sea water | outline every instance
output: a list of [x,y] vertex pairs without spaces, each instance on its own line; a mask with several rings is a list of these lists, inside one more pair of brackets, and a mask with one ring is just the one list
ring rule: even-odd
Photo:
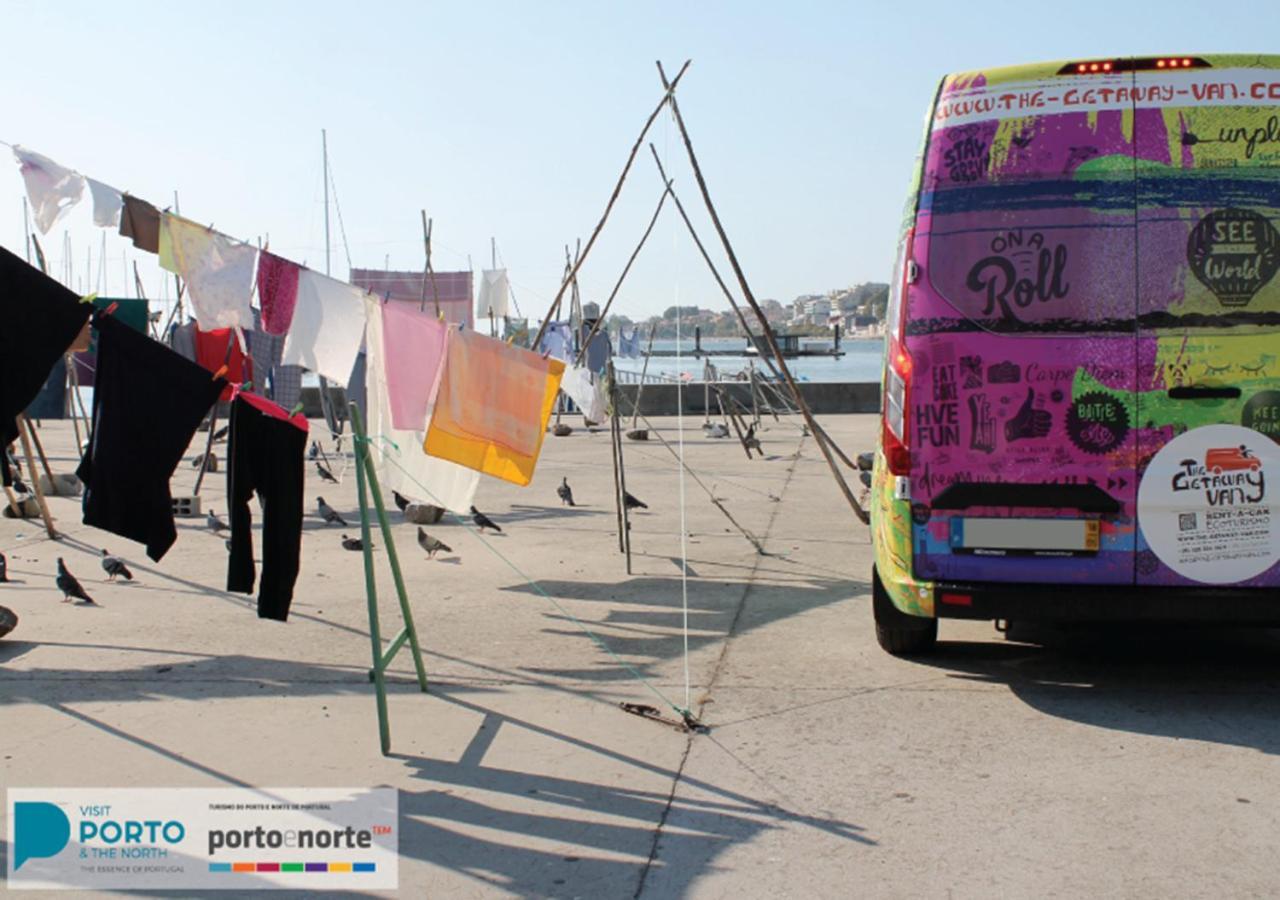
[[[883,339],[842,339],[841,346],[844,356],[812,356],[787,359],[787,366],[797,380],[819,382],[876,382],[880,381],[883,359]],[[665,378],[681,376],[699,381],[703,378],[703,360],[709,360],[723,379],[732,379],[745,372],[753,364],[758,375],[769,376],[769,367],[755,354],[694,356],[694,340],[687,339],[680,342],[681,357],[669,356],[655,356],[649,360],[648,373]],[[747,342],[742,338],[703,339],[702,346],[706,351],[744,350]],[[615,358],[615,366],[619,371],[641,373],[645,360],[641,358]],[[801,339],[801,345],[807,348],[829,350],[832,345],[830,340],[815,339],[808,341]],[[655,340],[653,346],[657,351],[676,351],[676,340]]]

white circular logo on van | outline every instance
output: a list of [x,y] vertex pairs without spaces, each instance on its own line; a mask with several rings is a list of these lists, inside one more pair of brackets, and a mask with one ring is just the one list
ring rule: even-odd
[[1254,578],[1270,569],[1280,558],[1280,507],[1275,504],[1275,481],[1280,479],[1280,445],[1254,430],[1234,425],[1212,425],[1190,430],[1171,441],[1156,454],[1143,475],[1138,494],[1139,525],[1151,549],[1164,564],[1183,577],[1207,584],[1230,584]]

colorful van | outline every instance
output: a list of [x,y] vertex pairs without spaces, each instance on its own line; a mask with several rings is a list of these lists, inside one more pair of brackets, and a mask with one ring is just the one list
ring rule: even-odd
[[1280,210],[1280,56],[1174,56],[1079,61],[986,70],[945,77],[934,100],[902,230],[888,313],[881,435],[872,475],[873,603],[879,641],[890,653],[924,652],[936,642],[938,619],[1240,621],[1280,625]]

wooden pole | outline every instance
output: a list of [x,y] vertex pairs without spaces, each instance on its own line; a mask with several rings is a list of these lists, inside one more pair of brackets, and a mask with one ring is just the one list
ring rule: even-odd
[[624,456],[619,411],[619,403],[620,397],[614,375],[614,367],[611,360],[608,365],[611,387],[612,427],[613,437],[617,458],[617,470],[620,494],[619,501],[622,523],[623,546],[626,558],[626,570],[628,575],[632,574],[631,546],[630,535],[629,512],[625,500],[627,493],[626,489]]
[[651,327],[646,353],[639,384],[637,388],[635,403],[631,425],[631,430],[635,430],[640,411],[640,404],[648,366],[651,356],[653,342],[656,331],[657,323],[655,322]]
[[634,262],[638,256],[655,226],[664,204],[671,189],[671,183],[668,182],[651,218],[646,229],[623,269],[597,319],[583,343],[574,364],[580,365],[587,352],[588,347],[601,327],[609,310]]
[[39,459],[46,474],[50,482],[52,492],[56,495],[57,490],[52,471],[37,432],[28,419],[26,423],[28,429]]
[[838,486],[860,521],[869,525],[870,517],[851,490],[837,464],[825,437],[818,427],[799,388],[791,374],[768,321],[756,300],[713,203],[676,100],[661,63],[657,62],[660,79],[668,90],[669,102],[703,199],[716,231],[736,276],[743,295],[756,315],[767,343],[802,415],[809,426]]
[[[673,96],[678,84],[690,65],[691,60],[686,61],[674,78],[665,87],[664,95],[646,121],[642,130],[631,149],[624,167],[601,217],[590,236],[571,273],[570,278],[576,277],[577,272],[589,253],[607,220],[620,192],[637,153],[654,121]],[[550,309],[555,309],[569,284],[569,279],[565,279],[551,304]],[[536,349],[544,332],[546,324],[550,320],[548,316],[540,327],[532,343]]]
[[610,383],[610,395],[611,407],[610,424],[611,446],[611,458],[615,489],[615,499],[619,546],[619,551],[624,553],[624,499],[620,482],[618,462],[618,441],[616,432],[613,426],[616,419],[616,406],[613,402],[616,396],[616,391],[612,381],[613,373],[611,366],[609,371]]
[[16,417],[20,437],[26,461],[27,472],[32,482],[32,486],[49,538],[56,540],[59,536],[54,527],[34,463],[34,457],[29,431],[30,426],[25,415],[21,414]]

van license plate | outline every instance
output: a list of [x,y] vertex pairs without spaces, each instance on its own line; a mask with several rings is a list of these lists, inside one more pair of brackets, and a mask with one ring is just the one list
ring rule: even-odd
[[950,520],[950,545],[952,552],[980,555],[1004,556],[1011,555],[1064,556],[1094,554],[1099,551],[1100,529],[1099,520],[972,517],[957,517]]

